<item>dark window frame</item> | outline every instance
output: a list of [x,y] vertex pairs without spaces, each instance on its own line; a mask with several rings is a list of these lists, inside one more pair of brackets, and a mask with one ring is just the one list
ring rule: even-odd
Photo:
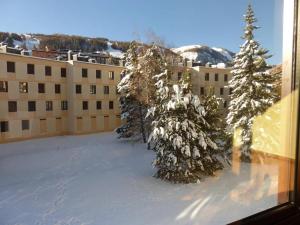
[[109,108],[110,110],[114,109],[114,101],[109,101]]
[[38,83],[38,93],[42,94],[46,93],[45,92],[46,87],[45,89],[45,83]]
[[11,61],[7,61],[7,72],[11,73],[15,73],[16,69],[15,71],[15,62]]
[[75,93],[78,94],[82,94],[82,86],[83,85],[77,84],[75,86]]
[[[28,82],[19,82],[19,93],[27,94],[28,92]],[[27,91],[24,91],[25,90]]]
[[106,85],[105,87],[104,85],[103,92],[105,95],[109,95],[109,88],[110,90],[109,86]]
[[205,81],[209,81],[209,73],[205,73]]
[[18,111],[17,102],[18,101],[8,101],[8,112],[17,112]]
[[9,121],[0,121],[0,133],[10,132],[9,131]]
[[46,101],[45,103],[46,111],[53,111],[53,101]]
[[222,86],[220,89],[220,95],[224,95],[224,88]]
[[22,120],[21,122],[22,130],[29,130],[30,128],[30,121],[28,120]]
[[61,85],[59,84],[55,84],[54,88],[55,90],[55,94],[61,94]]
[[109,71],[109,80],[114,80],[114,71]]
[[89,106],[88,102],[89,101],[82,101],[82,110],[88,110],[88,104]]
[[90,94],[92,95],[96,95],[97,91],[96,92],[96,88],[97,90],[96,85],[92,84],[90,86]]
[[1,81],[1,87],[0,92],[5,93],[9,92],[8,91],[8,81],[2,81],[1,79],[0,83]]
[[215,73],[215,81],[219,81],[219,74],[217,73]]
[[36,101],[28,101],[28,112],[35,112],[36,110]]
[[102,71],[100,70],[96,70],[96,79],[101,79],[102,77]]
[[52,76],[52,67],[50,66],[45,66],[45,76]]
[[68,110],[68,101],[64,100],[62,101],[61,102],[61,110],[64,111]]
[[61,70],[61,77],[64,78],[66,77],[67,73],[66,68],[62,67]]
[[33,64],[27,64],[27,74],[32,75],[36,74],[35,73],[35,65]]
[[102,101],[96,101],[96,108],[97,110],[101,110],[102,108]]
[[224,74],[224,82],[228,82],[228,74]]
[[205,88],[204,87],[200,87],[200,95],[204,95],[205,93]]
[[82,78],[88,78],[88,69],[86,68],[82,68]]

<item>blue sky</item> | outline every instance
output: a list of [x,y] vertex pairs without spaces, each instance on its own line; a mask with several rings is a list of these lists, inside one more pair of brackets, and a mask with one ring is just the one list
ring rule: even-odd
[[204,44],[210,46],[223,47],[236,52],[242,42],[241,37],[244,24],[242,18],[248,3],[252,3],[258,20],[258,24],[261,28],[256,33],[256,39],[274,55],[269,62],[278,64],[281,60],[281,52],[282,40],[281,36],[282,10],[282,0],[176,0],[86,0],[82,1],[66,0],[5,0],[1,2],[0,25],[0,31],[23,33],[43,33],[47,34],[58,33],[81,35],[93,37],[106,37],[112,40],[127,40],[137,39],[146,40],[147,33],[153,32],[164,39],[166,43],[174,47],[191,44]]

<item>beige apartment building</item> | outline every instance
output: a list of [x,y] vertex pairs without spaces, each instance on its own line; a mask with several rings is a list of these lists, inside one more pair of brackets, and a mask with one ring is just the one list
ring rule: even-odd
[[[111,131],[120,126],[121,122],[117,88],[123,68],[122,66],[81,61],[74,55],[71,60],[61,61],[53,59],[30,56],[20,52],[15,52],[15,49],[10,49],[5,46],[0,46],[0,143],[10,141],[40,137],[70,134],[82,134],[107,131]],[[229,91],[226,86],[231,78],[230,68],[215,68],[208,66],[187,67],[183,65],[177,65],[172,68],[173,72],[172,81],[176,82],[180,79],[184,71],[187,70],[192,74],[192,85],[194,93],[200,96],[207,94],[208,90],[212,88],[217,96],[224,99],[224,103],[219,107],[222,110],[227,107],[229,99]]]
[[231,72],[231,68],[227,67],[228,68],[219,68],[208,65],[206,66],[199,66],[189,67],[189,64],[188,67],[181,66],[172,68],[173,72],[172,77],[172,81],[175,83],[179,81],[182,77],[184,72],[187,72],[191,74],[191,78],[192,88],[193,93],[199,96],[200,98],[210,93],[215,95],[222,100],[220,102],[220,110],[225,113],[230,100],[229,94],[230,96],[230,89],[228,86],[229,81],[232,77]]
[[69,61],[60,61],[17,54],[13,53],[9,53],[4,49],[0,49],[0,142],[2,142],[39,137],[69,134],[78,134],[105,131],[111,131],[120,125],[120,112],[118,104],[118,95],[115,88],[120,80],[120,74],[123,69],[121,66],[101,64],[77,61],[73,60]]

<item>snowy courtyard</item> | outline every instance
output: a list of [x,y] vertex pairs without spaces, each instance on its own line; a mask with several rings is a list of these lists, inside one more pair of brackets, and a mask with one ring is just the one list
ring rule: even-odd
[[[117,139],[115,134],[109,133],[88,135],[76,136],[64,136],[31,140],[0,145],[0,224],[7,225],[102,225],[123,224],[134,225],[149,224],[153,225],[180,224],[200,225],[211,224],[219,225],[231,222],[276,205],[277,201],[277,172],[270,176],[264,177],[264,182],[258,187],[249,175],[250,164],[242,164],[239,175],[233,173],[231,168],[226,168],[214,177],[208,177],[198,184],[171,184],[152,177],[155,171],[151,164],[155,153],[146,150],[146,145],[135,142],[130,142]],[[271,171],[277,171],[274,164]]]

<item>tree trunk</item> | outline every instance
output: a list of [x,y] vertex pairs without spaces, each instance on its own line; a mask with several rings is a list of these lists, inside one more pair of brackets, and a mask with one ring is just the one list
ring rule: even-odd
[[143,116],[142,107],[141,103],[139,103],[139,107],[140,121],[140,127],[143,140],[144,144],[145,143],[147,142],[146,137],[145,128],[145,124]]

